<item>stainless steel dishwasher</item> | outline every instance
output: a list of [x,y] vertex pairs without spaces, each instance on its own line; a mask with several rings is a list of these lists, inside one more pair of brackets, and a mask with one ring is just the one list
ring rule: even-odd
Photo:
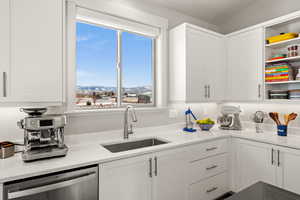
[[15,181],[9,182],[4,184],[4,200],[8,200],[12,199],[17,200],[98,200],[98,166],[93,166],[89,167],[72,170],[65,171],[41,176]]

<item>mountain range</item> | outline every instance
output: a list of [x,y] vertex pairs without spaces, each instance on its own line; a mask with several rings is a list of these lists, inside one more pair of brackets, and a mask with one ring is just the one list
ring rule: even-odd
[[[77,86],[77,90],[86,91],[111,91],[116,92],[116,87],[100,86]],[[138,87],[130,87],[124,88],[125,91],[123,92],[139,94],[150,92],[152,91],[152,86],[142,86]]]

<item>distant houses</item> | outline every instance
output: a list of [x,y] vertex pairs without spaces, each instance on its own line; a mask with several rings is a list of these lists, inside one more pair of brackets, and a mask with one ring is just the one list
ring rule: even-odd
[[[114,87],[91,86],[86,87],[79,86],[77,87],[76,98],[76,102],[78,106],[86,107],[92,107],[94,106],[102,108],[113,107],[117,106],[116,105],[117,100],[116,93],[116,88]],[[123,90],[122,103],[139,104],[148,104],[152,102],[152,91],[151,87],[147,86],[143,87],[141,87],[125,88]]]

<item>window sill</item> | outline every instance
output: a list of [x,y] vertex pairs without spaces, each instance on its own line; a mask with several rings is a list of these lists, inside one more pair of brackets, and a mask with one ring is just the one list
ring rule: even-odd
[[[69,116],[81,116],[100,115],[118,115],[125,112],[125,108],[113,108],[115,109],[110,109],[92,110],[76,110],[66,111],[65,114]],[[168,107],[135,107],[136,112],[158,112],[167,111],[168,109]]]

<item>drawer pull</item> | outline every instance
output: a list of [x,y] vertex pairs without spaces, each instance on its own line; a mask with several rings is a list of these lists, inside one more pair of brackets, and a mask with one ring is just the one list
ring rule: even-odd
[[210,147],[212,148],[207,148],[206,151],[213,151],[217,149],[217,147]]
[[214,166],[207,167],[206,170],[210,170],[214,169],[218,167],[217,165],[212,165]]
[[205,191],[207,192],[205,193],[210,193],[218,189],[218,187],[214,187]]

